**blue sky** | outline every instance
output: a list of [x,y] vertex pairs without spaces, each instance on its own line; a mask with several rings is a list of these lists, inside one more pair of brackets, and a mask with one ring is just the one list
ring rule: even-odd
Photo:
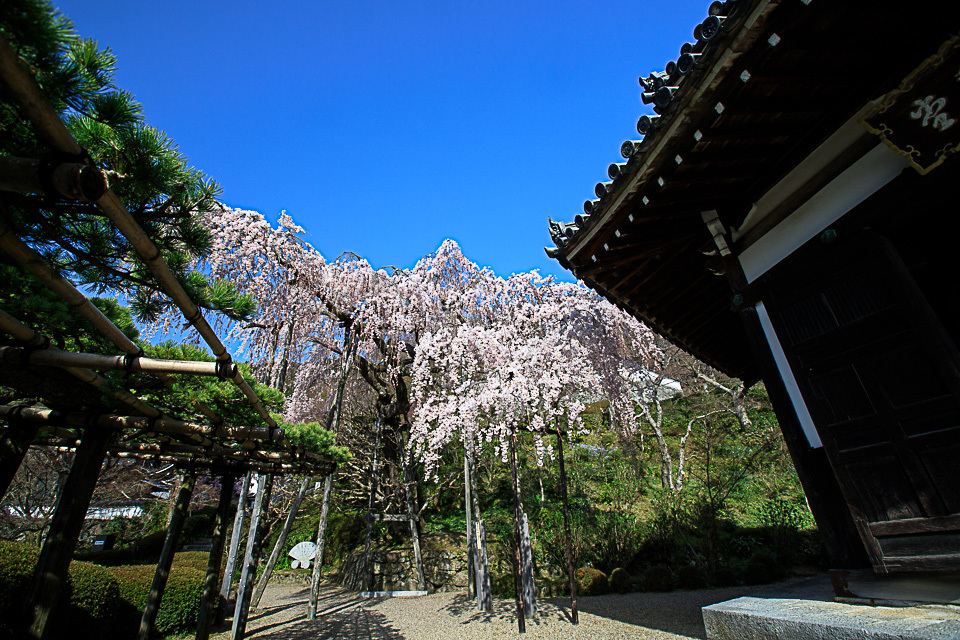
[[330,259],[348,250],[367,258],[375,266],[407,267],[451,236],[472,260],[503,275],[534,269],[569,280],[573,277],[542,252],[549,241],[547,217],[570,221],[619,155],[620,142],[636,138],[635,121],[650,110],[640,103],[637,77],[663,69],[707,14],[708,1],[506,3],[408,2],[152,2],[72,0],[54,3],[76,23],[79,33],[113,49],[119,60],[118,86],[137,95],[149,123],[166,131],[192,163],[223,186],[225,204],[261,211],[274,221],[283,209],[308,230],[308,240]]

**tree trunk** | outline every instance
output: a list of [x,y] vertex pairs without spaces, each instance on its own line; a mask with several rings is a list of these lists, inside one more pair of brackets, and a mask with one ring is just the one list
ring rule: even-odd
[[106,448],[114,432],[96,428],[86,428],[78,447],[68,478],[59,496],[56,508],[34,573],[32,593],[28,605],[28,615],[32,621],[29,633],[30,637],[41,640],[51,637],[54,624],[52,614],[57,610],[67,579],[68,568],[75,550],[89,504],[106,454]]
[[368,504],[366,520],[366,533],[364,549],[364,567],[363,590],[371,592],[373,583],[373,569],[370,558],[373,523],[373,512],[377,487],[377,478],[381,437],[381,421],[378,417],[375,428],[375,442],[370,472]]
[[307,615],[307,620],[314,620],[316,616],[317,605],[319,593],[319,582],[322,570],[322,566],[325,543],[325,535],[332,489],[333,475],[332,473],[324,478],[324,489],[320,520],[317,537],[317,552],[312,572],[311,589]]
[[231,640],[240,640],[244,637],[255,575],[260,553],[260,545],[266,528],[265,523],[272,489],[273,475],[268,475],[259,482],[258,491],[251,517],[243,570],[239,587],[231,633]]
[[400,463],[403,467],[403,482],[406,507],[411,533],[415,562],[417,570],[419,588],[424,591],[427,590],[424,568],[420,545],[419,534],[419,523],[415,516],[410,488],[410,480],[411,474],[407,459],[405,454],[401,452],[400,458]]
[[312,477],[304,477],[302,482],[280,534],[253,593],[252,605],[255,609],[258,605],[279,557],[281,551],[286,542],[295,519],[308,488],[313,481]]
[[227,522],[236,476],[235,474],[224,474],[220,480],[221,486],[218,506],[214,522],[211,544],[200,607],[196,640],[207,640],[209,636],[215,614],[214,602],[217,592],[217,581],[220,575],[220,568],[225,536],[225,526]]
[[149,640],[154,631],[156,619],[184,523],[186,518],[195,483],[196,477],[195,472],[186,472],[183,477],[175,500],[173,513],[145,607],[136,640]]
[[474,571],[475,562],[474,560],[475,550],[472,517],[471,516],[472,507],[471,498],[471,479],[470,460],[472,456],[469,450],[472,443],[465,443],[464,456],[464,484],[467,560],[467,569],[468,577],[467,594],[468,598],[477,595]]
[[248,471],[245,475],[238,498],[237,509],[235,516],[229,550],[220,591],[220,596],[217,609],[216,621],[218,625],[224,622],[227,606],[230,596],[235,569],[240,540],[242,533],[248,493],[251,481],[252,473]]
[[558,428],[557,435],[558,447],[557,447],[560,469],[561,491],[565,533],[567,567],[570,586],[571,610],[571,620],[572,624],[578,624],[577,586],[575,576],[575,570],[572,546],[572,538],[568,496],[567,479],[564,460],[562,435]]
[[521,508],[518,483],[518,471],[516,458],[517,438],[516,431],[514,428],[509,450],[512,473],[512,486],[514,501],[514,547],[516,567],[515,572],[516,594],[515,600],[517,609],[517,616],[519,633],[525,633],[524,607],[522,601],[522,580],[521,576],[522,564],[520,545],[520,514]]
[[526,513],[521,513],[520,528],[521,571],[522,599],[526,616],[532,618],[536,616],[536,596],[534,576],[533,555],[532,544],[530,539],[528,518]]

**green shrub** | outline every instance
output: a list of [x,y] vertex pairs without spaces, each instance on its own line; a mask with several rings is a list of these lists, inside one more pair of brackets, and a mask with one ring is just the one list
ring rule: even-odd
[[742,571],[741,576],[744,583],[748,585],[757,585],[771,582],[773,578],[771,573],[767,566],[760,562],[752,560],[747,562]]
[[84,629],[83,638],[112,638],[112,628],[120,601],[120,593],[118,583],[109,569],[94,564],[83,562],[72,562],[69,568],[69,600],[68,629],[75,630]]
[[609,592],[609,586],[608,579],[605,573],[597,569],[589,567],[581,567],[575,571],[575,576],[579,593],[586,596],[601,595]]
[[208,552],[198,551],[193,551],[189,552],[180,552],[175,554],[172,565],[174,567],[179,567],[195,569],[205,573],[207,567],[209,556]]
[[30,593],[33,571],[40,554],[40,549],[21,543],[0,540],[0,637],[15,637],[18,623],[22,621],[26,599]]
[[[170,572],[156,621],[156,632],[161,635],[192,632],[196,627],[202,593],[204,573],[188,566],[174,566]],[[136,634],[155,574],[155,567],[147,565],[123,566],[110,568],[118,582],[122,603],[117,617],[118,637],[129,637]]]
[[609,577],[609,586],[612,591],[622,594],[630,591],[632,585],[630,576],[623,568],[616,568],[611,573]]
[[712,586],[719,587],[736,585],[738,583],[737,576],[737,572],[732,568],[728,566],[719,566],[713,571],[711,581]]
[[646,568],[641,577],[641,585],[644,591],[671,591],[674,587],[674,579],[669,567],[663,564],[655,564]]
[[703,574],[698,566],[689,564],[680,566],[677,572],[678,581],[681,588],[688,589],[698,589],[707,586]]

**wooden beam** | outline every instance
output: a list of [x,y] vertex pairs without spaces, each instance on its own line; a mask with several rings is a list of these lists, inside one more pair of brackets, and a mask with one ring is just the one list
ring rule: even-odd
[[216,612],[215,602],[217,597],[220,568],[225,536],[225,527],[228,519],[234,486],[237,478],[236,474],[228,473],[220,477],[220,492],[218,506],[214,520],[210,549],[199,613],[196,640],[208,640]]
[[94,370],[103,370],[173,374],[230,377],[237,365],[233,364],[223,367],[219,362],[205,362],[155,359],[139,356],[116,356],[88,353],[76,353],[64,351],[40,350],[9,346],[0,346],[0,361],[15,364],[25,363],[42,366],[53,366],[63,368],[84,368]]
[[96,428],[86,428],[66,482],[59,496],[56,508],[34,573],[32,593],[29,599],[28,614],[31,618],[29,636],[37,640],[46,640],[52,637],[55,620],[54,612],[60,610],[60,601],[66,585],[68,568],[75,550],[85,517],[106,453],[107,445],[112,435],[112,431]]
[[175,502],[167,532],[150,591],[147,600],[136,640],[149,640],[154,632],[156,620],[169,574],[189,507],[196,479],[196,473],[191,471],[184,474]]

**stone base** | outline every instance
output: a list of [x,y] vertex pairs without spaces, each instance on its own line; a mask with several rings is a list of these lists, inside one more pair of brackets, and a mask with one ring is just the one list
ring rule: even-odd
[[742,597],[736,599],[704,607],[702,612],[708,640],[744,640],[821,639],[828,638],[840,640],[954,640],[960,637],[960,608],[932,605],[909,607],[876,607],[806,600]]

